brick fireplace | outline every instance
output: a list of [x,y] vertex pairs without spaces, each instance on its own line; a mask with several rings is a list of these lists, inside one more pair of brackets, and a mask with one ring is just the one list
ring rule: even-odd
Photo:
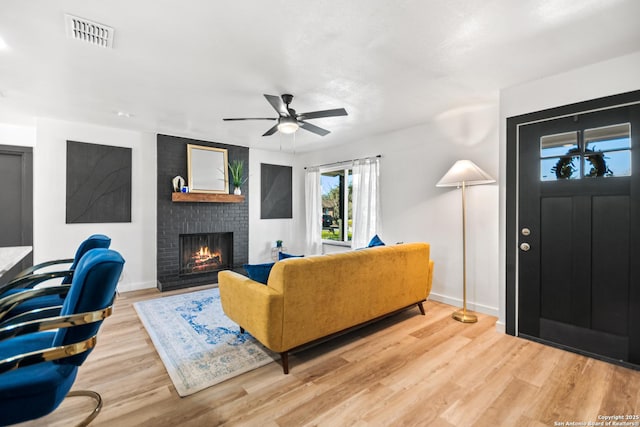
[[[220,270],[229,269],[242,270],[241,265],[248,262],[248,182],[242,186],[242,192],[246,197],[242,203],[199,203],[195,202],[181,203],[172,202],[172,179],[179,174],[187,180],[187,144],[193,144],[227,149],[229,162],[236,159],[245,161],[245,175],[249,175],[249,148],[164,135],[157,135],[157,142],[157,251],[157,271],[158,289],[165,291],[187,287],[217,283],[217,275]],[[181,246],[191,253],[194,249],[184,248],[185,244],[199,247],[194,255],[198,262],[198,267],[193,271],[188,271],[184,268],[192,262],[195,267],[195,261],[184,260],[185,253],[181,253]],[[223,245],[228,254],[217,254]],[[221,234],[226,236],[226,243],[220,240]]]

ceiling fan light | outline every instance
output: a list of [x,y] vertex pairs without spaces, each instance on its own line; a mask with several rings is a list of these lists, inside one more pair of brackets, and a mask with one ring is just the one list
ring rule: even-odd
[[279,131],[285,134],[292,134],[298,130],[299,126],[296,120],[291,117],[281,117],[277,127]]

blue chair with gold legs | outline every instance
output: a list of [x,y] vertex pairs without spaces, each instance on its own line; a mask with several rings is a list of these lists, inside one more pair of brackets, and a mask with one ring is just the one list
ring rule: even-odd
[[[101,397],[95,392],[69,392],[75,380],[79,366],[83,363],[96,344],[96,336],[103,319],[111,314],[117,284],[125,262],[118,252],[107,249],[92,249],[85,254],[77,265],[70,287],[59,316],[38,318],[24,322],[16,322],[10,317],[0,329],[0,426],[39,418],[55,410],[66,396],[92,396],[96,401],[96,409],[79,425],[87,425],[98,413],[102,405]],[[22,292],[0,299],[0,306],[15,306],[28,301],[30,293],[37,298],[42,288]]]
[[[62,278],[61,282],[56,283],[68,290],[69,285],[72,281],[73,273],[78,263],[84,254],[91,249],[100,248],[109,248],[111,241],[110,237],[100,234],[95,234],[90,236],[80,244],[75,254],[74,258],[44,262],[24,270],[8,283],[0,286],[0,298],[1,298],[30,289],[43,282],[58,278]],[[45,307],[49,308],[49,314],[53,315],[57,313],[62,305],[66,292],[61,293],[57,291],[52,292],[43,292],[39,298],[33,298],[19,306],[8,314],[13,315],[40,310]],[[47,267],[57,266],[71,263],[66,269],[55,271],[50,271],[42,273],[36,273],[40,270]],[[3,316],[0,314],[0,327],[1,325]]]

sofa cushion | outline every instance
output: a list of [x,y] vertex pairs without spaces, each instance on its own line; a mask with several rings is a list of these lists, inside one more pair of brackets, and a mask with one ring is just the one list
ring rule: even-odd
[[367,246],[368,247],[385,246],[385,243],[381,240],[377,234],[371,239],[371,240]]
[[244,264],[243,267],[247,273],[249,277],[253,280],[261,283],[266,284],[271,270],[274,264],[272,261],[271,263],[257,264],[252,265],[248,264]]
[[278,258],[281,260],[289,258],[293,258],[304,257],[304,255],[295,255],[282,252],[279,252]]

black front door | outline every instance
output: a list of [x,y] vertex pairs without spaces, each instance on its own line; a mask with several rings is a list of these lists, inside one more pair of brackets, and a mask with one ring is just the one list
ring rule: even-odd
[[578,351],[606,358],[640,365],[640,155],[640,105],[607,109],[520,126],[518,133],[519,142],[518,209],[518,334]]
[[[32,237],[32,151],[30,147],[0,146],[0,246],[32,246]],[[3,275],[0,279],[0,284],[7,281],[20,271],[33,264],[31,254],[20,263]]]

